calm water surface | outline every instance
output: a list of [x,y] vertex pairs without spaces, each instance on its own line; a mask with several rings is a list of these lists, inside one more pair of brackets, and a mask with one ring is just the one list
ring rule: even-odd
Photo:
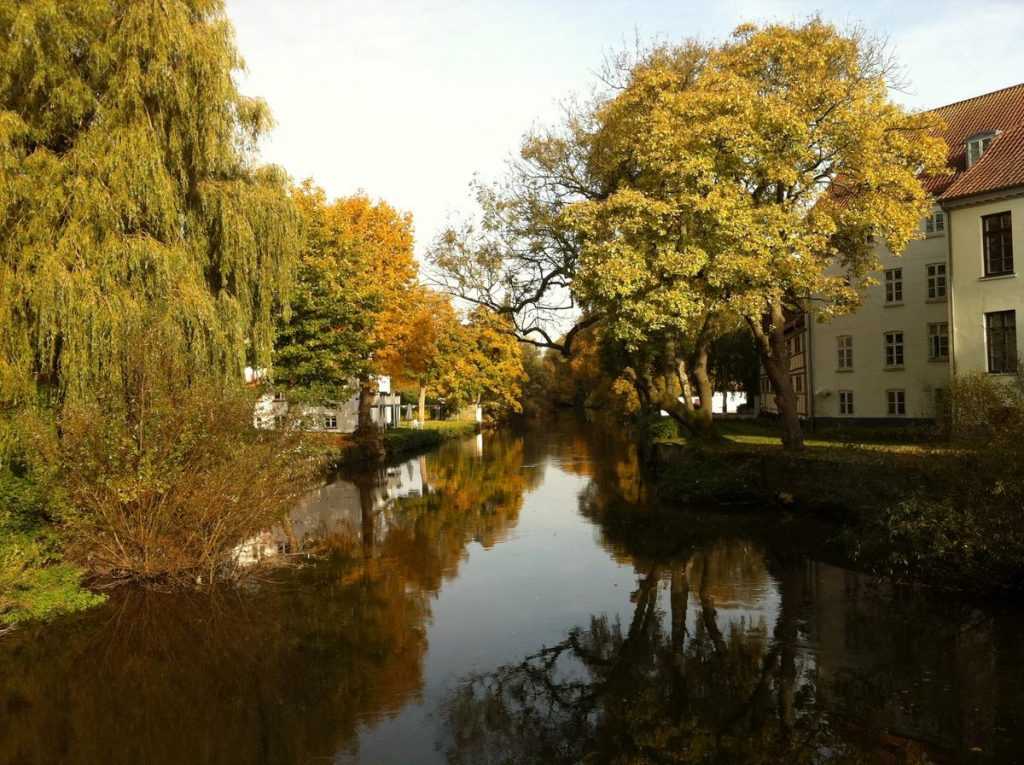
[[819,538],[806,539],[798,519],[745,518],[658,507],[638,471],[635,451],[615,438],[569,422],[521,434],[501,433],[470,439],[382,472],[339,478],[316,491],[295,511],[287,528],[265,534],[257,551],[316,552],[310,566],[271,568],[240,592],[183,596],[122,590],[97,611],[0,641],[0,763],[515,763],[1024,762],[1024,676],[1021,613],[900,589],[826,561]]

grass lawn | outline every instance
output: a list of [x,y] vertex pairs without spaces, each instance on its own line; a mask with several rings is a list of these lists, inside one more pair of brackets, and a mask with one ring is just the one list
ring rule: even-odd
[[[814,433],[805,422],[804,431],[805,443],[809,452],[828,452],[838,454],[847,454],[854,450],[910,455],[920,455],[950,448],[937,438],[933,430],[916,427],[895,427],[889,428],[852,425],[843,427],[819,425]],[[724,448],[741,447],[772,447],[781,449],[781,439],[778,422],[764,419],[752,420],[723,419],[716,422],[726,442]],[[689,441],[684,437],[659,439],[659,443],[684,444]]]
[[456,437],[462,435],[470,435],[476,433],[479,428],[479,424],[473,421],[461,420],[435,420],[427,419],[421,427],[425,430],[434,430],[439,431],[446,437]]
[[783,450],[778,423],[771,420],[722,420],[718,422],[723,441],[710,444],[681,438],[660,439],[655,442],[655,459],[663,468],[659,490],[665,497],[688,501],[721,501],[727,503],[757,499],[767,501],[784,496],[808,508],[825,508],[862,511],[890,506],[923,487],[941,485],[936,472],[962,451],[920,428],[885,428],[861,426],[819,428],[815,434],[805,429],[806,448],[798,453]]

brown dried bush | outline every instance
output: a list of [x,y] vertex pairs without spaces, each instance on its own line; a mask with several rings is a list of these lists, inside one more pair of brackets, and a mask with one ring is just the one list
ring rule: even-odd
[[126,374],[86,400],[66,404],[58,424],[55,477],[61,482],[63,525],[67,533],[69,555],[99,575],[173,584],[207,582],[238,574],[235,548],[262,530],[280,523],[310,484],[320,465],[319,453],[296,427],[259,431],[253,424],[253,406],[258,391],[203,376],[162,356],[153,343],[139,349]]

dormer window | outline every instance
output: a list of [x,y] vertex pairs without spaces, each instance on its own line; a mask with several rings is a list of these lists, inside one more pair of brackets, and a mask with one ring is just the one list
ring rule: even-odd
[[987,132],[978,134],[968,139],[966,143],[967,167],[971,167],[980,159],[982,155],[989,147],[996,134],[993,132]]

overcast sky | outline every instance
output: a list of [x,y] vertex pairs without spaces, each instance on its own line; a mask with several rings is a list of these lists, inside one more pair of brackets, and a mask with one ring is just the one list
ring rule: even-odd
[[467,186],[475,173],[494,179],[526,129],[555,119],[558,101],[571,93],[588,93],[606,52],[624,47],[638,33],[641,38],[720,40],[742,21],[799,21],[816,12],[842,26],[857,24],[888,37],[903,67],[912,92],[895,96],[910,107],[930,108],[1024,81],[1024,1],[958,2],[903,0],[861,0],[857,3],[768,0],[673,1],[635,0],[361,0],[226,0],[249,71],[241,83],[245,92],[268,100],[278,125],[263,147],[264,160],[283,165],[297,181],[311,176],[334,197],[363,190],[414,214],[419,253],[453,215],[468,208]]

